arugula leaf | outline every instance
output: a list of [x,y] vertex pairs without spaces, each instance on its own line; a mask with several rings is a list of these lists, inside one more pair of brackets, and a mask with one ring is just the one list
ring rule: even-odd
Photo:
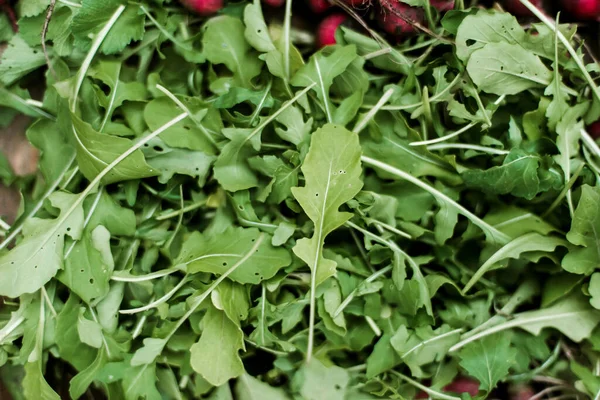
[[235,388],[234,388],[237,400],[286,400],[290,398],[279,388],[274,388],[247,374],[242,374],[236,381]]
[[575,212],[570,230],[566,236],[569,242],[577,246],[582,246],[585,248],[576,248],[569,252],[562,260],[562,267],[569,272],[574,273],[587,275],[597,269],[600,262],[600,255],[597,250],[600,245],[600,188],[584,185],[582,188],[581,198]]
[[260,72],[262,68],[262,63],[254,53],[244,36],[244,25],[239,19],[228,16],[221,16],[219,17],[210,19],[205,26],[205,31],[202,40],[204,54],[209,61],[215,64],[225,64],[230,71],[234,74],[234,85],[252,89],[252,81]]
[[314,359],[302,366],[296,375],[293,384],[297,391],[304,399],[311,400],[319,399],[324,397],[328,399],[337,400],[341,400],[345,399],[345,395],[350,379],[348,372],[341,368],[336,366],[325,367],[319,360]]
[[19,35],[15,35],[10,41],[6,50],[2,52],[0,59],[0,82],[4,85],[9,86],[29,73],[35,70],[45,63],[44,57],[41,51],[31,48]]
[[199,341],[192,346],[190,350],[191,356],[191,364],[193,369],[200,374],[210,383],[215,386],[219,386],[225,384],[228,380],[239,376],[244,373],[244,367],[238,353],[239,350],[245,349],[243,339],[243,333],[239,327],[227,317],[226,313],[210,306],[203,320],[203,330]]
[[[175,261],[178,264],[184,264],[189,273],[207,272],[221,274],[227,270],[244,256],[247,251],[251,248],[261,234],[257,228],[236,228],[230,227],[218,236],[206,237],[197,232],[193,233],[184,243],[179,256]],[[272,247],[269,240],[264,240],[255,253],[238,269],[230,275],[230,279],[243,284],[250,283],[257,284],[264,280],[269,279],[275,275],[279,269],[290,264],[291,257],[288,251],[282,248],[276,248]]]
[[77,204],[77,196],[61,192],[56,192],[49,197],[53,206],[60,209],[60,215],[56,220],[35,218],[27,220],[23,229],[24,239],[14,248],[0,257],[0,271],[4,278],[0,282],[0,294],[9,297],[17,297],[25,293],[33,293],[38,290],[50,280],[63,266],[63,251],[65,239],[67,235],[76,240],[81,237],[83,226],[83,208]]
[[516,349],[510,347],[510,335],[499,335],[489,336],[482,340],[469,345],[462,350],[459,355],[461,359],[460,365],[472,376],[476,378],[480,383],[480,389],[489,393],[492,389],[496,387],[497,383],[508,375],[509,370],[514,363],[517,353]]

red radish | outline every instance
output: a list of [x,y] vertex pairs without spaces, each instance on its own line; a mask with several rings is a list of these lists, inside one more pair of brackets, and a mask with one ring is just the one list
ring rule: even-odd
[[318,28],[317,41],[318,47],[323,47],[328,45],[332,45],[336,43],[335,34],[339,26],[343,23],[348,19],[348,15],[341,13],[335,13],[326,17],[320,24]]
[[311,9],[314,13],[320,14],[323,13],[333,6],[332,5],[328,0],[309,0],[309,5]]
[[380,11],[378,17],[378,21],[385,32],[394,35],[401,35],[414,32],[415,28],[411,22],[416,23],[422,23],[424,19],[424,10],[421,8],[412,7],[400,2],[397,0],[380,0]]
[[454,8],[455,1],[453,0],[430,0],[430,5],[437,9],[438,11],[443,12],[451,10]]
[[600,18],[600,0],[562,0],[561,2],[564,9],[566,10],[576,18],[581,19],[592,20]]
[[[517,16],[531,16],[532,14],[530,10],[526,7],[518,0],[505,0],[504,5],[507,11]],[[531,3],[539,9],[543,8],[542,0],[530,0]],[[570,1],[572,0],[567,0]]]
[[534,391],[530,386],[526,385],[516,385],[518,386],[511,387],[509,390],[510,396],[510,400],[528,400],[536,395]]
[[262,2],[268,6],[275,8],[277,8],[282,6],[285,4],[285,0],[262,0]]
[[223,8],[224,4],[224,0],[181,0],[182,4],[187,8],[192,11],[200,15],[204,16],[208,16],[216,13]]
[[449,385],[445,386],[443,390],[446,392],[451,392],[460,394],[467,393],[473,396],[477,395],[479,391],[479,383],[475,380],[465,377],[461,377],[456,379],[451,383]]
[[600,120],[593,123],[587,127],[587,131],[593,139],[600,139]]

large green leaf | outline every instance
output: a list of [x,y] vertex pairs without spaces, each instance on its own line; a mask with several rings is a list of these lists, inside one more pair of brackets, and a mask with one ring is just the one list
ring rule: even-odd
[[362,171],[360,161],[361,149],[357,135],[340,126],[328,124],[313,133],[310,149],[302,167],[305,178],[305,186],[293,188],[292,192],[304,211],[314,224],[314,232],[312,237],[298,240],[292,251],[310,267],[313,277],[313,288],[335,273],[336,263],[323,257],[323,248],[326,236],[351,218],[352,214],[347,212],[340,212],[339,208],[357,194],[362,187],[361,175]]
[[239,327],[227,317],[226,313],[210,306],[203,320],[203,327],[202,334],[198,342],[193,345],[190,350],[191,354],[191,362],[192,368],[214,386],[219,386],[226,383],[230,379],[240,376],[244,373],[244,367],[238,353],[239,350],[244,349],[243,333]]
[[[255,228],[246,229],[230,227],[220,234],[209,237],[204,236],[198,232],[193,233],[184,243],[179,256],[174,262],[180,264],[186,264],[188,273],[208,272],[216,274],[222,274],[243,258],[252,247],[261,234],[259,230]],[[245,260],[243,264],[230,275],[231,280],[244,284],[250,283],[257,284],[264,280],[269,279],[275,275],[279,269],[290,264],[291,256],[286,249],[273,247],[270,243],[270,239],[264,239],[255,253]]]
[[57,219],[48,219],[32,218],[26,221],[23,230],[24,238],[17,246],[0,257],[0,296],[17,297],[25,293],[32,293],[38,290],[50,280],[63,266],[63,257],[65,238],[66,234],[77,240],[81,237],[84,217],[81,205],[77,203],[79,196],[57,191],[49,198],[52,205],[61,210]]

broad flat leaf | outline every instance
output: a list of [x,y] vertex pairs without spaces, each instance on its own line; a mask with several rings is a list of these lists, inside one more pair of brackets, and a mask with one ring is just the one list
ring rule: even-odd
[[400,357],[391,345],[391,340],[392,336],[385,332],[379,339],[367,359],[367,367],[366,374],[367,378],[372,378],[402,363],[402,361]]
[[100,88],[96,88],[96,93],[99,103],[105,110],[105,120],[109,121],[115,109],[119,107],[126,101],[144,101],[147,95],[147,91],[144,85],[139,82],[124,82],[119,80],[121,72],[122,63],[114,61],[101,61],[90,69],[89,75],[102,82],[111,89],[108,95]]
[[197,178],[199,186],[202,187],[207,179],[211,166],[216,158],[215,156],[207,154],[201,151],[196,151],[185,149],[172,148],[168,146],[159,138],[155,138],[142,148],[142,151],[148,164],[155,170],[159,172],[159,182],[166,183],[176,174],[181,174]]
[[227,317],[226,313],[210,306],[203,320],[203,328],[200,340],[190,348],[191,356],[191,364],[192,368],[211,384],[215,386],[219,386],[224,384],[231,379],[241,375],[245,372],[244,367],[237,351],[244,349],[243,333],[239,327]]
[[282,124],[286,128],[275,128],[275,131],[280,138],[296,145],[297,146],[305,142],[310,138],[310,134],[312,130],[313,118],[310,118],[305,122],[303,114],[299,108],[295,106],[290,106],[280,114],[277,116],[276,121]]
[[87,367],[92,361],[96,352],[94,349],[82,343],[77,330],[77,322],[79,318],[80,308],[81,304],[76,295],[70,295],[68,300],[63,308],[58,315],[57,319],[56,330],[62,334],[56,336],[56,343],[58,347],[61,358],[65,359],[74,366],[77,370],[81,370]]
[[69,255],[65,261],[64,270],[59,273],[57,278],[87,303],[92,303],[96,300],[100,300],[108,293],[109,287],[109,282],[114,268],[114,264],[110,247],[110,232],[104,227],[100,225],[90,232],[86,230],[79,241],[75,243]]
[[255,0],[252,4],[247,5],[244,10],[244,23],[246,26],[244,34],[249,44],[257,50],[263,53],[266,53],[277,50],[269,34],[269,31],[263,16],[260,0]]
[[447,355],[449,348],[460,341],[460,330],[452,330],[448,325],[444,325],[436,330],[434,330],[429,326],[416,327],[414,330],[401,326],[391,339],[390,343],[402,359],[410,368],[414,377],[423,377],[423,372],[420,367],[433,362],[440,362]]
[[125,396],[125,400],[138,400],[142,398],[146,400],[162,400],[162,397],[156,388],[156,381],[155,364],[148,364],[137,367],[128,367],[122,381],[122,385]]
[[[207,131],[208,121],[204,120],[209,115],[203,104],[200,104],[198,100],[182,97],[178,99],[184,103],[192,115],[194,120],[200,122],[203,130],[189,118],[182,120],[158,136],[171,148],[178,148],[202,151],[207,154],[213,155],[215,150],[209,137],[211,133]],[[181,114],[181,109],[170,99],[166,97],[160,97],[149,102],[144,109],[144,120],[150,129],[154,131]]]
[[213,107],[225,109],[232,108],[236,105],[247,102],[259,106],[269,108],[274,105],[274,99],[268,91],[264,90],[253,90],[245,88],[233,87],[226,93],[217,98],[212,104]]
[[224,128],[223,133],[230,141],[223,147],[214,167],[214,175],[224,189],[231,192],[234,192],[251,188],[258,185],[258,179],[255,174],[248,165],[248,159],[254,156],[260,148],[260,136],[261,132],[252,129],[236,128]]
[[590,279],[588,290],[591,296],[590,303],[596,309],[600,310],[600,273],[593,273]]
[[[123,3],[119,0],[82,0],[81,7],[73,19],[71,27],[72,32],[75,37],[75,42],[76,46],[83,50],[88,50],[91,44],[92,38],[95,35],[103,28],[113,15],[119,6]],[[121,52],[132,41],[138,40],[142,39],[145,30],[144,25],[145,19],[145,15],[139,11],[138,6],[134,5],[128,5],[111,29],[100,47],[100,51],[105,54],[113,54]]]
[[49,199],[53,206],[60,209],[60,215],[55,219],[49,219],[31,218],[26,221],[23,230],[24,239],[17,244],[14,248],[0,257],[0,274],[3,278],[0,282],[0,295],[10,297],[17,297],[25,293],[32,293],[38,290],[50,280],[63,266],[63,257],[65,234],[77,240],[81,237],[84,217],[81,205],[75,206],[78,196],[62,192],[54,192]]
[[333,122],[333,117],[335,112],[335,108],[329,97],[329,91],[335,78],[343,73],[348,67],[357,57],[355,46],[343,46],[335,49],[331,54],[327,54],[322,50],[312,55],[308,63],[302,67],[294,76],[290,83],[294,86],[307,87],[314,83],[313,90],[323,105],[326,116],[328,122]]
[[460,351],[459,356],[461,359],[460,365],[466,370],[468,374],[476,378],[480,383],[480,389],[488,392],[495,388],[498,382],[507,376],[510,368],[515,361],[517,350],[510,347],[511,336],[506,334],[499,334],[486,337],[470,344]]
[[72,378],[70,382],[69,393],[73,399],[77,399],[81,397],[96,378],[97,375],[103,367],[108,361],[104,348],[101,348],[97,353],[95,360],[86,368]]
[[246,287],[237,283],[225,280],[211,293],[214,305],[220,310],[224,311],[228,318],[239,326],[241,321],[246,320],[250,306],[250,301],[247,292]]
[[[128,139],[113,136],[96,132],[90,125],[84,122],[76,115],[72,114],[72,119],[74,131],[77,139],[77,161],[82,172],[88,180],[92,180],[113,161],[126,151],[133,146],[133,142]],[[137,150],[116,166],[103,177],[102,182],[106,184],[118,182],[126,180],[146,178],[157,175],[157,171],[153,170],[145,161],[143,154],[140,150]]]
[[143,340],[143,346],[136,351],[133,356],[131,360],[131,366],[138,366],[153,363],[156,358],[161,354],[166,344],[166,339],[148,337]]
[[281,388],[275,388],[247,374],[242,374],[237,380],[234,389],[236,395],[236,399],[241,400],[288,400],[289,398]]
[[589,274],[600,266],[600,254],[598,250],[600,247],[600,187],[592,187],[585,184],[582,188],[581,197],[574,214],[570,230],[566,238],[573,244],[577,246],[584,246],[570,249],[569,253],[563,258],[562,267],[569,272],[580,274]]
[[478,50],[471,55],[467,65],[467,70],[473,81],[481,91],[498,95],[513,95],[528,89],[541,86],[548,86],[553,77],[552,72],[548,70],[539,57],[524,49],[517,44],[499,43],[491,43]]
[[529,153],[524,150],[514,147],[506,157],[502,165],[485,170],[469,169],[464,172],[462,176],[466,184],[470,187],[481,189],[488,193],[499,194],[510,194],[530,200],[541,192],[562,187],[562,181],[559,176],[558,185],[548,186],[547,182],[543,180],[543,161],[538,155]]
[[29,17],[38,15],[45,11],[50,4],[51,0],[27,0],[29,1],[20,2],[17,7],[18,12],[19,10],[19,15],[26,17]]
[[42,371],[42,360],[38,359],[37,361],[27,363],[24,368],[25,372],[25,376],[22,383],[23,392],[26,399],[53,400],[60,400],[60,398],[56,392],[49,386],[44,377]]
[[519,44],[525,39],[526,33],[513,15],[489,10],[480,9],[475,15],[469,15],[464,18],[458,29],[456,36],[456,52],[458,57],[465,63],[473,53],[490,43],[500,43]]
[[19,35],[15,35],[11,40],[0,58],[0,82],[8,87],[24,76],[43,65],[45,61],[42,51],[32,49]]
[[346,392],[350,379],[348,372],[344,369],[334,365],[327,367],[316,359],[312,359],[310,363],[302,365],[294,378],[292,385],[300,394],[302,399],[311,400],[319,400],[323,399],[334,400],[344,400]]
[[263,64],[258,58],[246,40],[244,34],[245,27],[241,20],[230,16],[220,16],[209,19],[205,26],[205,31],[202,40],[204,54],[209,61],[214,64],[224,64],[234,75],[235,86],[239,86],[248,88],[252,88],[252,79],[256,77],[260,72]]
[[[212,236],[208,238],[197,232],[193,233],[184,243],[179,256],[174,262],[178,264],[186,264],[188,273],[208,272],[221,275],[242,259],[253,246],[255,242],[261,234],[259,230],[255,228],[250,229],[229,227],[219,235]],[[270,238],[262,241],[256,252],[252,255],[229,276],[231,280],[244,284],[257,284],[274,276],[279,269],[290,264],[291,257],[288,251],[282,248],[274,248],[270,243]]]
[[362,187],[362,182],[360,178],[362,171],[360,161],[361,150],[357,135],[340,126],[327,124],[313,133],[310,148],[302,167],[305,178],[305,186],[293,188],[292,192],[304,211],[314,223],[314,232],[312,238],[305,238],[298,240],[292,251],[308,265],[312,271],[315,287],[324,281],[335,273],[336,262],[323,257],[324,242],[327,235],[342,225],[351,218],[352,214],[338,211],[339,207],[354,197]]
[[535,232],[531,232],[514,239],[499,249],[489,258],[481,266],[475,273],[463,289],[464,294],[487,272],[498,267],[499,262],[508,258],[519,259],[524,252],[536,252],[553,253],[558,246],[567,246],[566,241],[561,238],[541,235]]
[[77,322],[77,329],[79,336],[81,342],[91,347],[99,349],[103,343],[103,335],[102,328],[99,323],[85,318],[84,314],[85,308],[81,307]]
[[554,77],[544,93],[547,96],[554,96],[546,111],[546,116],[548,119],[548,127],[555,130],[558,123],[569,109],[570,107],[569,102],[570,98],[567,92],[568,88],[564,85],[558,72],[555,67]]
[[580,294],[576,293],[569,296],[549,307],[539,310],[520,313],[512,320],[508,322],[512,326],[518,327],[527,331],[535,335],[539,335],[543,328],[555,328],[572,340],[576,342],[580,342],[584,339],[589,338],[592,332],[600,321],[600,311],[591,307],[587,298]]

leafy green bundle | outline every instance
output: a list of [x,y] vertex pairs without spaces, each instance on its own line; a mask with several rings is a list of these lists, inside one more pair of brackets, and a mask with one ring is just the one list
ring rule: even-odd
[[[600,71],[597,64],[585,65],[582,50],[574,48],[575,28],[554,23],[537,11],[543,22],[524,29],[512,15],[482,9],[456,10],[436,19],[436,38],[421,36],[393,48],[384,41],[343,27],[338,33],[338,44],[305,54],[292,41],[290,6],[280,30],[266,23],[259,2],[229,5],[219,16],[199,21],[165,0],[124,3],[118,0],[59,1],[45,34],[51,69],[47,68],[40,41],[49,0],[19,1],[19,34],[12,34],[7,17],[0,17],[0,39],[9,41],[0,61],[0,123],[5,126],[19,113],[35,118],[26,135],[40,151],[39,177],[17,179],[2,161],[2,179],[21,188],[24,199],[18,220],[6,229],[0,257],[0,375],[18,399],[60,399],[54,388],[66,386],[73,400],[87,393],[112,399],[347,399],[414,398],[420,390],[433,398],[460,399],[442,390],[459,375],[470,375],[479,382],[479,398],[507,396],[504,383],[523,382],[599,398],[600,377],[595,374],[600,356],[600,273],[594,271],[600,266],[600,150],[584,127],[600,118],[600,90],[593,81]],[[28,89],[45,80],[42,101],[31,99]]]

